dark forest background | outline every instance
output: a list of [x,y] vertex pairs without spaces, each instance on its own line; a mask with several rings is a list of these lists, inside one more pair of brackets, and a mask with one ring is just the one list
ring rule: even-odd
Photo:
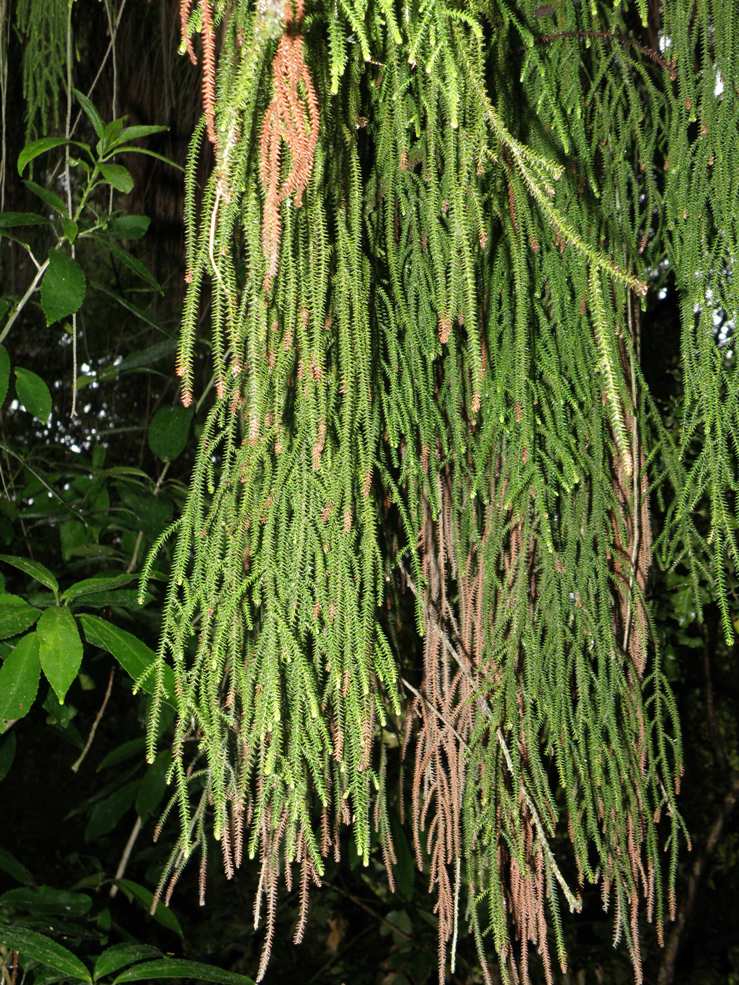
[[[200,409],[191,417],[178,411],[174,358],[183,292],[182,172],[149,156],[128,154],[124,161],[136,184],[131,192],[114,191],[118,216],[149,216],[151,224],[142,238],[79,241],[78,259],[86,274],[86,296],[78,315],[77,415],[71,418],[72,340],[68,321],[47,326],[37,298],[27,305],[5,341],[13,365],[36,373],[48,386],[54,410],[46,423],[11,389],[0,410],[0,552],[40,563],[54,575],[62,591],[92,576],[116,576],[106,589],[80,595],[72,609],[85,642],[82,667],[61,706],[43,681],[29,713],[0,727],[0,919],[52,936],[89,965],[107,946],[128,942],[253,976],[262,942],[251,920],[256,869],[247,865],[231,883],[224,881],[215,845],[207,877],[207,904],[199,907],[197,866],[185,873],[169,905],[150,917],[146,903],[175,840],[176,817],[152,840],[165,795],[165,759],[145,768],[142,749],[147,695],[135,695],[120,659],[96,639],[93,619],[105,619],[149,647],[156,646],[164,569],[142,608],[135,603],[136,575],[150,545],[180,507],[189,477]],[[650,590],[684,732],[686,769],[680,802],[694,848],[681,859],[677,920],[660,951],[649,927],[642,928],[646,980],[661,985],[728,985],[739,982],[739,835],[735,807],[739,789],[737,646],[726,647],[712,603],[696,612],[692,594],[679,575],[655,575]],[[278,938],[267,982],[421,985],[436,981],[435,920],[424,879],[416,873],[396,802],[397,894],[390,895],[380,863],[364,870],[348,849],[344,864],[329,869],[323,889],[314,895],[306,941],[297,949],[291,943],[297,894],[280,898]],[[183,165],[199,102],[197,71],[180,55],[174,4],[137,1],[117,32],[115,91],[110,57],[90,97],[105,121],[125,114],[130,124],[165,124],[169,131],[151,136],[142,145]],[[594,896],[578,919],[567,921],[571,967],[566,982],[621,984],[633,979],[627,954],[611,948],[611,925]],[[667,417],[678,381],[678,310],[668,276],[661,291],[651,291],[642,323],[644,370]],[[39,200],[17,174],[14,161],[26,142],[21,81],[22,40],[10,30],[7,68],[5,210],[39,211]],[[86,1],[74,43],[75,86],[88,93],[107,51],[108,35],[101,4]],[[33,260],[15,238],[0,239],[0,288],[5,315],[34,277]],[[0,564],[0,590],[42,605],[50,587],[9,562]],[[471,944],[462,940],[454,982],[481,982]],[[34,164],[34,181],[62,195],[52,154]],[[43,257],[50,233],[35,225],[13,233]],[[208,351],[204,340],[199,348],[201,395],[208,383]],[[83,112],[75,136],[94,144],[93,124]],[[3,982],[23,980],[6,948]]]

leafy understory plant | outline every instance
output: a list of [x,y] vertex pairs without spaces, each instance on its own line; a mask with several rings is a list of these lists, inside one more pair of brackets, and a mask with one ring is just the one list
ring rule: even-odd
[[[25,188],[47,208],[45,212],[0,212],[0,236],[16,244],[28,254],[35,270],[26,290],[8,310],[0,332],[0,398],[5,399],[10,358],[3,343],[27,306],[37,295],[48,328],[72,320],[74,352],[72,413],[74,417],[77,387],[76,342],[76,317],[87,296],[88,280],[78,252],[88,243],[109,252],[112,257],[151,289],[158,290],[159,286],[145,265],[121,244],[128,240],[137,240],[145,235],[149,226],[149,217],[112,209],[112,198],[98,194],[103,190],[126,195],[134,189],[134,179],[127,167],[118,160],[122,155],[143,154],[177,166],[154,151],[138,145],[135,141],[165,131],[166,127],[155,125],[128,125],[125,116],[105,123],[88,97],[75,89],[75,95],[98,139],[94,145],[62,136],[45,136],[27,143],[18,155],[17,170],[20,177],[29,174],[33,162],[52,152],[64,149],[66,156],[66,173],[62,176],[67,189],[66,198],[54,190],[52,180],[43,185],[26,176],[23,181]],[[51,412],[51,398],[45,382],[31,370],[16,368],[16,395],[26,409],[45,424]],[[23,234],[44,229],[43,245],[47,256],[39,260]],[[73,187],[72,174],[80,176]]]
[[[203,106],[186,167],[187,289],[177,365],[185,407],[194,399],[193,354],[203,295],[209,296],[216,398],[201,431],[187,505],[156,546],[172,545],[173,562],[158,658],[139,681],[154,691],[147,758],[156,759],[160,711],[169,693],[177,705],[170,777],[182,831],[159,888],[166,901],[191,855],[199,853],[203,901],[211,830],[229,878],[247,857],[261,865],[254,920],[267,923],[259,980],[266,974],[281,882],[302,900],[295,941],[305,934],[310,888],[346,849],[345,828],[361,861],[380,851],[393,886],[395,853],[388,813],[388,783],[397,746],[411,765],[405,790],[417,861],[436,897],[440,982],[454,965],[457,940],[465,925],[474,937],[485,982],[494,952],[503,982],[529,982],[530,949],[537,951],[547,982],[567,966],[560,902],[577,911],[588,886],[597,887],[641,982],[640,925],[644,917],[661,931],[675,910],[675,872],[683,827],[676,800],[683,768],[677,711],[650,628],[648,577],[653,558],[709,582],[732,635],[725,559],[736,559],[737,373],[714,338],[710,310],[736,311],[736,215],[737,27],[734,5],[667,0],[650,16],[646,2],[538,6],[534,0],[475,2],[357,0],[329,3],[181,0],[182,49],[202,63]],[[683,299],[683,441],[674,448],[641,374],[639,298],[666,259]],[[669,60],[647,44],[646,28],[662,31],[675,55]],[[213,169],[201,188],[197,170],[204,140],[212,146]],[[409,646],[408,613],[415,610],[418,649]]]
[[24,927],[0,924],[0,947],[12,952],[15,958],[5,962],[10,967],[32,973],[35,985],[48,985],[52,983],[105,983],[116,985],[128,982],[146,982],[164,980],[190,981],[226,985],[254,985],[252,978],[199,962],[162,956],[156,947],[135,943],[125,943],[112,946],[101,952],[91,970],[70,950],[47,936]]

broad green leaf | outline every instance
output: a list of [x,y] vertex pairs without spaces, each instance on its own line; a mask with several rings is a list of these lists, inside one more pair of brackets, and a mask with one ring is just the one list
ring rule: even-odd
[[25,599],[15,595],[5,593],[0,595],[0,640],[18,635],[26,630],[36,622],[40,615],[40,610],[28,604]]
[[148,435],[148,442],[150,450],[158,457],[164,460],[173,460],[181,454],[186,447],[193,414],[192,410],[179,406],[166,408],[161,408],[155,413],[149,426]]
[[80,231],[76,222],[64,216],[61,221],[64,235],[70,244],[74,244]]
[[90,812],[84,835],[85,841],[89,842],[108,834],[114,830],[122,819],[134,805],[139,786],[139,781],[133,781],[124,785],[107,797],[95,803]]
[[34,879],[32,874],[25,865],[18,860],[14,855],[4,848],[0,847],[0,870],[19,883],[30,886],[34,884]]
[[99,575],[76,582],[62,593],[62,600],[69,601],[101,592],[107,592],[128,584],[137,577],[131,574],[115,574],[113,575]]
[[62,985],[62,983],[67,983],[69,979],[65,975],[61,975],[53,970],[45,968],[34,969],[33,980],[33,985]]
[[76,520],[68,520],[59,525],[59,530],[60,544],[62,553],[62,557],[65,562],[71,559],[79,548],[89,544],[91,539],[91,530],[80,521]]
[[141,367],[153,365],[162,359],[170,357],[177,349],[176,339],[169,339],[154,344],[142,350],[132,353],[124,358],[118,366],[119,373],[132,371]]
[[[111,298],[136,317],[157,331],[162,332],[161,326],[143,309],[126,298],[96,281],[92,283],[95,289]],[[111,364],[98,370],[97,379],[101,380],[116,379],[124,370],[124,365],[127,361],[126,357],[120,362]],[[163,343],[158,343],[149,348],[153,349]],[[136,357],[138,353],[133,353],[132,357]]]
[[47,422],[51,414],[52,406],[52,398],[48,387],[44,380],[33,371],[16,366],[15,370],[16,382],[16,393],[19,401],[26,410],[43,423]]
[[50,938],[36,932],[21,927],[0,925],[0,942],[7,948],[20,952],[23,958],[34,960],[76,981],[91,983],[91,977],[85,965],[70,951]]
[[93,977],[96,982],[101,978],[111,974],[131,964],[151,958],[158,957],[161,952],[156,948],[149,945],[124,943],[113,946],[107,949],[96,959],[94,967]]
[[129,170],[122,165],[105,163],[99,163],[98,168],[105,181],[118,191],[124,194],[130,193],[134,186],[134,180]]
[[14,731],[0,739],[0,783],[6,778],[12,766],[15,757],[16,747],[16,736]]
[[0,408],[2,405],[8,392],[10,373],[10,359],[6,348],[0,343]]
[[142,737],[126,741],[116,747],[107,754],[99,764],[97,768],[98,772],[126,761],[136,756],[140,756],[143,761],[145,749],[145,739]]
[[171,502],[166,498],[146,493],[138,493],[129,489],[121,490],[121,501],[130,509],[133,516],[132,525],[134,529],[141,529],[153,537],[157,536],[167,524],[171,522],[173,510]]
[[92,909],[92,898],[85,894],[52,888],[47,886],[31,887],[25,886],[10,890],[0,895],[0,904],[27,911],[32,914],[62,914],[68,917],[83,917]]
[[146,234],[149,228],[151,220],[147,215],[127,214],[114,217],[109,224],[108,231],[113,235],[125,239],[132,239],[137,240],[143,238]]
[[29,179],[23,181],[24,186],[53,210],[63,215],[67,213],[67,207],[60,195],[50,189],[40,185]]
[[161,286],[146,266],[146,265],[120,246],[110,238],[106,238],[105,242],[112,255],[116,258],[146,283],[154,290],[161,291]]
[[68,143],[67,139],[63,137],[44,137],[27,144],[21,151],[19,155],[17,164],[18,174],[21,175],[29,163],[39,156],[55,148],[63,146]]
[[84,272],[78,263],[62,249],[56,249],[49,255],[49,265],[42,281],[40,295],[42,308],[49,326],[77,312],[84,301],[86,293],[86,280]]
[[[138,681],[157,658],[154,651],[132,634],[99,617],[89,614],[83,614],[79,617],[86,638],[89,643],[104,650],[113,656],[134,681]],[[164,665],[163,674],[164,696],[172,703],[174,694],[174,673],[171,667]],[[141,688],[149,693],[153,693],[155,681],[154,673],[150,673],[141,683]]]
[[[116,119],[106,124],[101,145],[109,149],[118,139],[120,134],[124,129],[127,117],[124,116]],[[99,148],[99,153],[103,152]]]
[[124,146],[116,146],[115,153],[117,155],[123,153],[136,153],[153,158],[178,170],[183,171],[184,169],[172,159],[151,150],[133,145],[126,145]]
[[203,963],[180,959],[163,958],[158,960],[146,962],[128,969],[115,979],[114,985],[119,983],[171,979],[189,979],[201,983],[221,983],[221,985],[255,985],[254,981],[247,976],[217,968]]
[[169,127],[161,125],[133,125],[123,129],[118,136],[113,146],[117,147],[120,144],[168,131]]
[[11,555],[0,554],[0,561],[16,568],[42,584],[56,595],[58,594],[59,588],[58,582],[54,576],[45,566],[38,562],[28,559]]
[[48,220],[43,216],[29,212],[0,212],[0,230],[12,228],[46,225]]
[[140,782],[135,805],[137,813],[141,819],[145,820],[154,813],[164,796],[167,787],[166,778],[172,759],[171,753],[167,750],[162,750],[158,755],[154,763],[147,768],[143,778]]
[[[149,912],[153,901],[153,894],[145,887],[129,879],[119,879],[118,884],[122,890],[134,898]],[[163,926],[182,937],[184,936],[180,923],[171,909],[160,902],[153,915],[154,919]]]
[[38,641],[35,633],[30,633],[19,641],[0,667],[0,719],[9,720],[22,718],[28,713],[36,697],[40,673],[39,666]]
[[[95,594],[82,597],[72,602],[71,606],[96,609],[109,608],[119,608],[136,611],[140,609],[139,593],[136,588],[122,589],[109,592],[99,592]],[[143,600],[144,604],[148,604],[154,596],[147,592]]]
[[97,110],[89,97],[78,90],[73,89],[75,96],[92,125],[97,137],[102,139],[105,131],[105,125]]
[[74,617],[68,609],[56,606],[45,609],[38,621],[36,630],[39,640],[39,658],[41,666],[61,705],[69,688],[79,672],[83,654],[83,647]]

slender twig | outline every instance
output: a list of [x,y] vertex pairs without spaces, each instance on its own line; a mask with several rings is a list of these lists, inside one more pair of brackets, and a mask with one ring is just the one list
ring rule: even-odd
[[85,759],[92,745],[96,732],[105,712],[111,695],[113,682],[115,674],[115,667],[113,666],[110,671],[107,686],[102,703],[98,711],[89,733],[86,743],[80,755],[71,768],[73,772],[77,772]]
[[110,890],[109,896],[112,900],[117,895],[119,887],[118,883],[124,876],[134,847],[142,828],[142,818],[137,817],[125,846],[114,877],[115,880]]
[[403,685],[416,697],[432,711],[449,730],[453,733],[464,748],[469,749],[467,742],[465,740],[454,727],[431,701],[414,687],[404,676],[400,678]]
[[[68,0],[66,77],[67,99],[65,134],[66,139],[65,150],[65,171],[64,178],[68,212],[70,219],[73,215],[73,207],[71,181],[71,151],[73,80],[72,29],[73,0]],[[77,414],[77,368],[78,364],[77,349],[77,315],[75,311],[72,315],[72,402],[70,415],[73,419]],[[71,258],[75,259],[76,251],[74,243],[70,243]]]
[[39,283],[49,264],[48,258],[38,269],[34,278],[0,333],[0,344],[4,341],[13,325],[37,288]]

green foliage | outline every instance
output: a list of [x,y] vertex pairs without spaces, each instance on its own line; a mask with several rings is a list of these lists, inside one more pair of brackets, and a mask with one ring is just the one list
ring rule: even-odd
[[195,961],[158,957],[148,960],[159,953],[156,948],[137,944],[120,944],[106,949],[95,960],[93,973],[68,949],[47,936],[18,926],[0,924],[0,944],[20,953],[23,968],[36,969],[35,982],[42,980],[37,969],[51,969],[58,974],[53,981],[95,983],[104,981],[120,971],[112,981],[114,985],[125,982],[171,979],[218,983],[222,985],[253,985],[252,980],[247,977]]
[[77,312],[84,301],[86,290],[86,282],[84,272],[78,263],[62,250],[58,249],[50,253],[48,266],[41,283],[41,304],[48,327],[53,324]]
[[[399,19],[390,3],[318,5],[279,42],[250,3],[217,4],[223,34],[216,89],[205,79],[205,123],[197,126],[186,171],[187,285],[178,367],[186,407],[193,397],[193,354],[202,293],[211,295],[211,350],[217,398],[202,429],[187,505],[171,534],[176,538],[148,737],[148,761],[154,761],[165,670],[173,668],[178,708],[172,768],[182,823],[180,844],[161,880],[169,892],[197,844],[205,857],[207,808],[228,876],[244,852],[261,861],[269,952],[276,881],[297,863],[305,886],[318,881],[343,823],[350,825],[355,851],[365,864],[376,839],[389,866],[395,852],[386,817],[384,731],[398,725],[401,632],[380,614],[387,582],[398,579],[415,590],[417,627],[425,635],[423,676],[406,725],[417,756],[411,794],[416,854],[438,896],[440,974],[465,918],[485,963],[486,940],[493,944],[506,983],[513,939],[522,941],[517,964],[525,980],[529,942],[537,947],[550,976],[548,933],[561,968],[567,964],[557,896],[580,908],[549,844],[565,829],[579,888],[597,883],[640,977],[639,900],[659,928],[671,912],[682,822],[675,801],[683,766],[678,719],[644,594],[650,557],[649,485],[660,490],[667,519],[657,531],[663,564],[690,563],[697,579],[712,565],[713,585],[729,633],[725,561],[737,553],[734,527],[736,372],[713,336],[708,292],[725,313],[735,311],[736,163],[722,152],[737,131],[737,105],[714,91],[716,71],[732,92],[737,58],[728,39],[737,17],[724,6],[667,4],[664,29],[676,58],[671,61],[638,42],[631,12],[608,3],[556,8],[556,32],[544,35],[532,4],[410,5]],[[683,299],[685,402],[681,453],[665,438],[639,368],[639,305],[664,256],[673,268]],[[294,173],[307,155],[313,96],[304,75],[292,97],[271,81],[272,58],[286,57],[299,72],[304,49],[322,123],[304,197]],[[203,130],[215,146],[215,165],[202,194],[195,193]],[[267,118],[291,97],[291,117],[271,148]],[[207,55],[210,31],[202,6],[188,19],[185,42],[201,31]],[[691,514],[699,502],[709,504],[707,541]],[[690,138],[688,125],[700,102],[706,131]],[[679,174],[689,153],[696,190]],[[704,232],[692,237],[689,215],[697,209]]]
[[12,720],[24,717],[28,712],[36,697],[40,673],[38,636],[34,633],[30,633],[20,639],[13,649],[6,657],[0,669],[0,719]]
[[15,24],[24,44],[23,73],[23,95],[26,119],[26,136],[40,132],[46,132],[59,125],[60,96],[63,91],[67,58],[66,54],[69,12],[72,6],[72,0],[17,0],[15,7]]
[[[157,479],[85,457],[69,473],[14,450],[18,491],[2,518],[20,523],[24,536],[5,558],[12,595],[0,596],[8,721],[32,712],[81,750],[78,701],[98,667],[123,667],[149,720],[146,770],[138,760],[143,744],[122,737],[99,765],[107,782],[79,807],[88,845],[179,811],[180,835],[166,847],[158,892],[118,879],[122,896],[148,909],[170,934],[185,935],[167,902],[196,851],[202,903],[215,837],[229,878],[244,859],[259,859],[254,921],[267,915],[262,979],[278,919],[278,884],[298,885],[296,940],[304,934],[310,885],[331,881],[342,852],[380,901],[397,983],[433,974],[414,951],[421,925],[437,932],[440,976],[463,961],[465,926],[479,955],[469,980],[530,981],[530,947],[539,952],[546,980],[566,964],[571,932],[559,913],[599,894],[640,980],[642,918],[661,926],[673,915],[683,822],[676,802],[684,759],[673,686],[682,684],[676,655],[711,649],[701,621],[712,609],[730,646],[736,596],[736,163],[736,15],[728,4],[576,4],[343,1],[294,6],[289,31],[277,5],[221,0],[184,6],[183,52],[202,35],[206,113],[196,127],[185,173],[187,284],[177,366],[185,408],[175,408],[159,371],[173,340],[156,341],[74,378],[74,391],[144,372],[161,384],[140,447],[165,463]],[[130,194],[134,177],[116,156],[150,151],[130,143],[162,129],[107,121],[87,97],[74,91],[93,143],[50,136],[25,146],[17,163],[22,176],[64,156],[70,200],[28,178],[24,187],[46,210],[0,214],[0,233],[35,262],[34,278],[9,311],[2,338],[39,296],[47,327],[70,318],[73,343],[87,311],[103,301],[150,333],[160,328],[138,296],[162,291],[137,249],[149,219],[112,212],[111,193]],[[682,359],[675,400],[657,403],[647,382],[642,351],[658,291],[679,291]],[[123,945],[97,959],[96,978],[244,980]],[[16,365],[16,397],[47,426],[52,393],[40,377]],[[140,599],[167,582],[159,650],[148,647],[159,626],[149,606],[137,614],[130,577],[146,554]],[[3,897],[13,914],[58,907],[65,891],[35,887]],[[32,560],[28,521],[54,529],[57,566]],[[162,483],[177,459],[183,469],[191,432],[198,447],[187,498]],[[29,115],[52,111],[57,64],[28,89]],[[24,56],[30,65],[53,28],[29,0],[37,21]],[[271,66],[279,52],[303,74],[287,96]],[[415,899],[414,862],[434,892],[433,915]],[[280,98],[289,102],[273,147],[265,119]],[[216,87],[208,79],[211,13],[220,47]],[[213,377],[198,397],[203,347],[209,347]],[[201,177],[203,135],[214,144],[212,173]],[[380,859],[401,904],[379,885]],[[33,705],[42,669],[53,689]],[[312,87],[320,123],[314,154]],[[0,358],[0,396],[12,364]],[[208,340],[198,332],[205,311],[212,325]],[[737,768],[732,746],[722,768]]]
[[43,423],[47,423],[52,411],[52,401],[50,392],[44,380],[37,374],[30,370],[20,367],[15,367],[16,393],[21,404],[27,411]]
[[148,431],[148,443],[151,450],[156,456],[166,461],[177,458],[186,449],[193,415],[190,409],[179,407],[171,408],[160,408],[153,417],[150,423]]

